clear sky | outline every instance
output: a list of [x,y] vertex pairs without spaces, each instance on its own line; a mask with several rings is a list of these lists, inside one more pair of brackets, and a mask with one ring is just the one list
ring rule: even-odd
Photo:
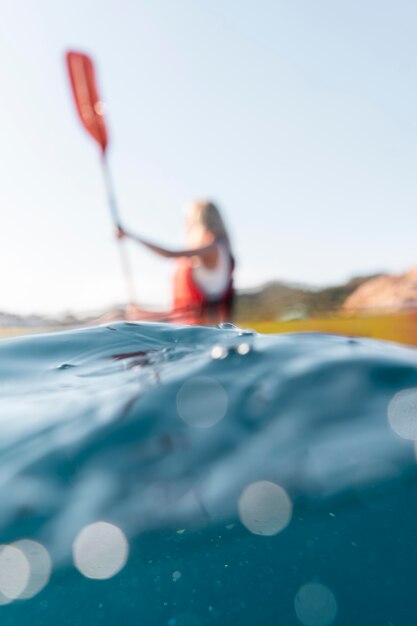
[[[64,63],[64,50],[74,47],[94,55],[111,136],[110,157],[121,213],[127,227],[164,244],[180,247],[183,243],[183,204],[192,197],[212,197],[222,206],[231,230],[238,263],[237,287],[254,286],[273,278],[319,285],[331,284],[354,275],[382,270],[401,271],[417,263],[417,5],[414,0],[314,0],[51,0],[0,0],[0,164],[1,170],[0,309],[24,313],[95,309],[125,300],[125,288],[103,187],[97,148],[81,128],[72,103]],[[171,264],[129,243],[139,299],[143,303],[169,303]]]

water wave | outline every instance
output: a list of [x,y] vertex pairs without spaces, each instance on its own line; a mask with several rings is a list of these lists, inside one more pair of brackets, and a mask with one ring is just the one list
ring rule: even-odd
[[225,325],[220,328],[178,327],[170,325],[123,323],[82,330],[5,340],[0,343],[0,578],[0,618],[2,624],[124,624],[190,626],[227,624],[275,626],[373,625],[410,625],[416,617],[414,576],[417,566],[415,546],[417,469],[414,442],[417,437],[417,353],[412,349],[387,343],[318,334],[264,336]]

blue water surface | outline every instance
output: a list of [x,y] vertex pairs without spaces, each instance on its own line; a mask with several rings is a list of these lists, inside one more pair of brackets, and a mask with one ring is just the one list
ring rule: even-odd
[[[38,625],[215,626],[328,626],[410,626],[417,621],[417,468],[413,429],[417,421],[417,351],[388,343],[317,334],[259,335],[226,325],[221,328],[180,327],[160,324],[119,323],[114,325],[0,341],[0,358],[0,622],[2,626]],[[128,553],[116,574],[104,579],[91,578],[79,568],[75,546],[81,531],[99,522],[110,524],[126,538]],[[43,544],[52,559],[52,570],[42,589],[27,600],[9,591],[19,588],[19,565],[13,561],[18,551],[6,549],[24,538]],[[81,547],[81,559],[98,558],[99,575],[104,575],[117,551],[97,541],[91,557],[88,542]]]

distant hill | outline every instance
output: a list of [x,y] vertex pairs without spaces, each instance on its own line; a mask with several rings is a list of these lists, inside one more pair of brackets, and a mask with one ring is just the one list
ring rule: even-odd
[[251,321],[293,319],[315,316],[325,312],[341,309],[346,299],[364,283],[378,275],[355,277],[343,284],[320,289],[308,286],[293,285],[283,282],[270,282],[257,289],[239,291],[237,295],[235,316],[237,321]]
[[363,283],[348,297],[343,306],[344,310],[353,311],[361,310],[381,309],[393,311],[403,309],[407,307],[416,307],[417,303],[417,266],[401,274],[395,275],[382,275],[375,277]]

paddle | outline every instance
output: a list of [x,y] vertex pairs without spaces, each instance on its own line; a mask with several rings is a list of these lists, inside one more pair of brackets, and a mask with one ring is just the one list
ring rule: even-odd
[[[117,228],[120,224],[119,213],[107,158],[108,136],[103,111],[103,105],[99,98],[93,62],[89,56],[80,52],[70,51],[66,54],[67,67],[73,94],[78,114],[85,129],[101,148],[101,160],[107,195],[112,218]],[[132,274],[126,251],[122,240],[119,240],[119,247],[122,263],[122,267],[126,282],[128,295],[128,300],[131,304],[135,302],[135,294]]]

